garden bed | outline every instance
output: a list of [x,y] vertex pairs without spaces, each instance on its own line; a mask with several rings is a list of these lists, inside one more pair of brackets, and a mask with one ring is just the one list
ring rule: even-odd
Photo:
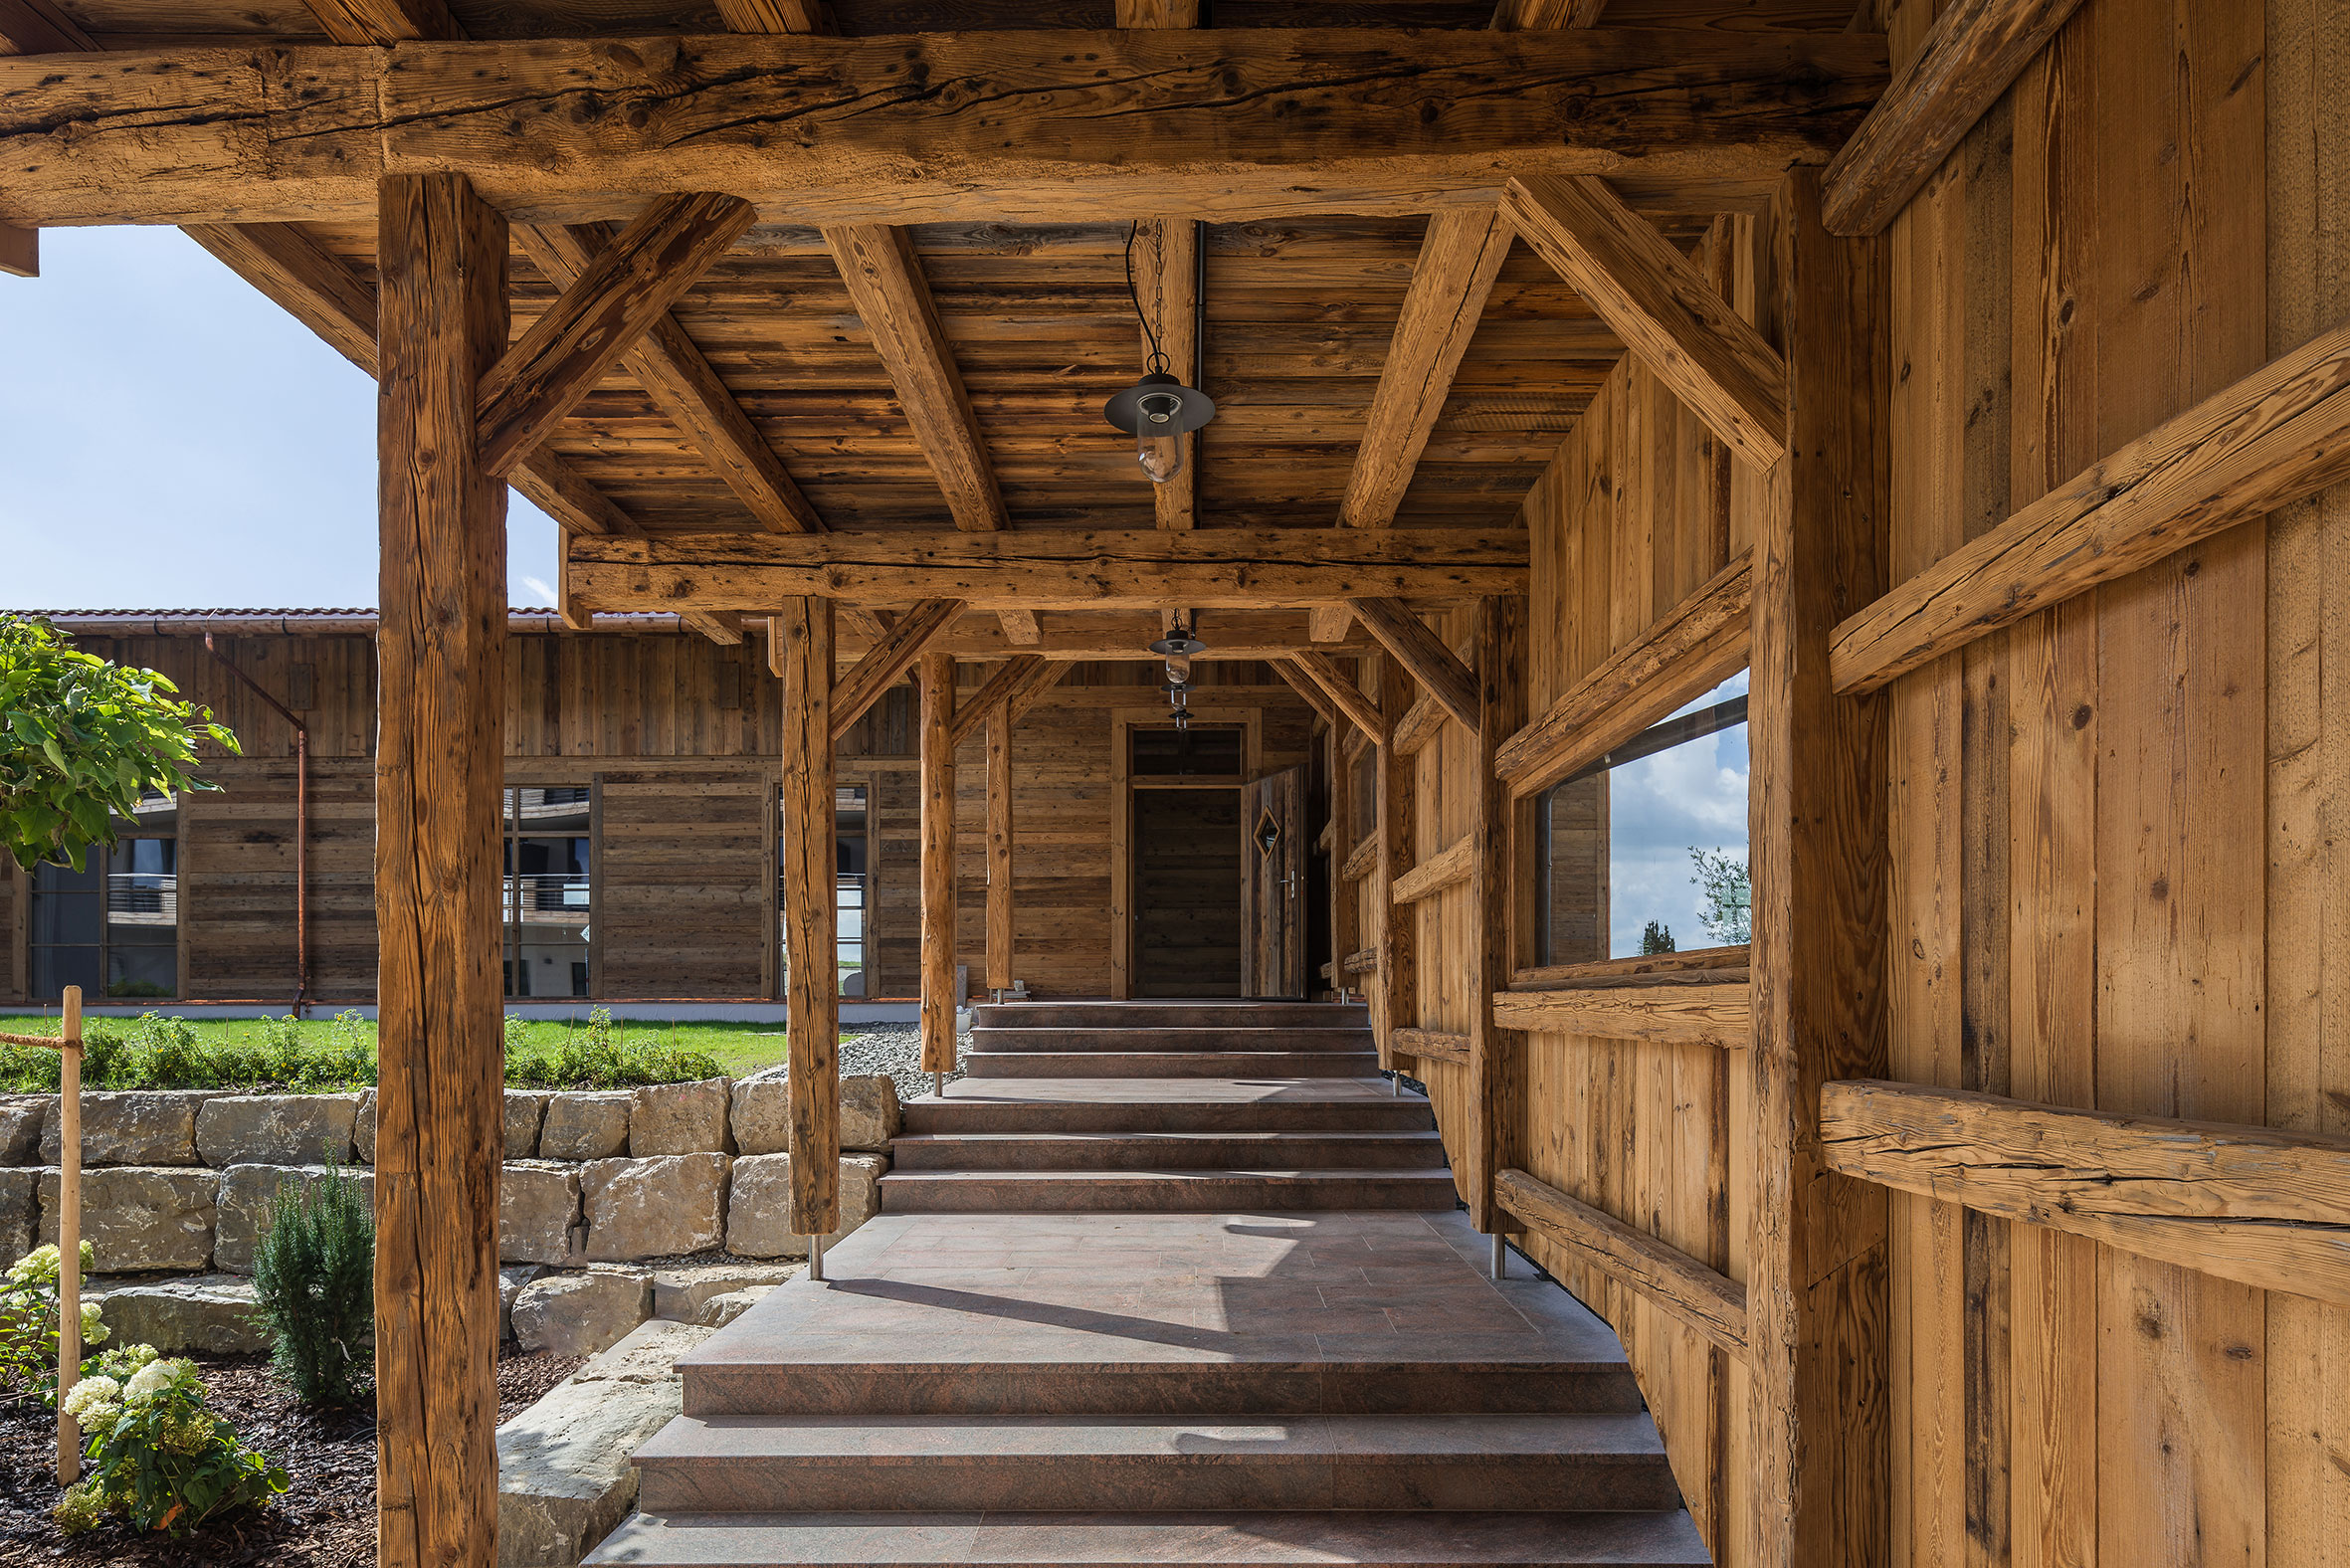
[[[110,1525],[79,1537],[65,1537],[49,1515],[61,1492],[54,1475],[55,1428],[53,1413],[28,1399],[0,1402],[0,1568],[64,1564],[76,1568],[204,1568],[268,1560],[276,1568],[369,1568],[375,1557],[375,1426],[371,1411],[313,1412],[298,1406],[264,1357],[197,1357],[214,1409],[235,1423],[243,1440],[287,1467],[293,1486],[267,1506],[220,1522],[181,1542],[159,1535],[138,1538]],[[540,1353],[509,1356],[498,1363],[499,1422],[526,1408],[580,1366],[580,1358]]]

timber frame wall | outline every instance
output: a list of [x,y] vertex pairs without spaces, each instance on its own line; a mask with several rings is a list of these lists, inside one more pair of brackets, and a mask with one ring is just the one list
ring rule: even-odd
[[[2350,523],[2337,413],[2295,429],[2337,386],[2349,312],[2350,12],[2305,0],[2248,6],[2136,0],[2001,8],[1952,2],[1943,22],[2032,12],[2006,86],[1907,204],[1823,225],[1801,175],[1767,218],[1722,220],[1690,256],[1709,284],[1786,357],[1790,457],[1774,472],[1740,460],[1633,345],[1523,507],[1532,542],[1526,711],[1566,715],[1510,739],[1498,760],[1523,814],[1535,789],[1752,661],[1753,947],[1533,970],[1531,821],[1515,817],[1492,1054],[1474,1040],[1485,968],[1471,874],[1490,748],[1434,709],[1393,661],[1365,660],[1361,679],[1397,738],[1381,748],[1379,801],[1332,855],[1358,892],[1333,949],[1376,1002],[1383,1054],[1427,1081],[1463,1193],[1620,1331],[1708,1546],[1721,1564],[2339,1564],[2350,1549]],[[1937,6],[1887,5],[1896,70],[1926,47]],[[1479,631],[1464,610],[1432,628],[1473,663]]]

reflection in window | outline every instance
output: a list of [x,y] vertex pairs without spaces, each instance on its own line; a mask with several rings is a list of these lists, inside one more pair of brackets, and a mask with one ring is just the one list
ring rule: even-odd
[[504,993],[510,997],[587,997],[593,994],[590,960],[592,786],[515,786],[504,789]]
[[[836,953],[841,997],[862,997],[875,994],[870,949],[871,875],[868,789],[866,784],[837,785],[835,807],[836,847]],[[782,972],[788,980],[789,928],[786,916],[782,849],[779,838],[775,896],[779,925],[779,951],[786,957]]]
[[1554,787],[1542,797],[1540,821],[1543,964],[1567,964],[1655,952],[1740,944],[1749,940],[1747,676],[1742,673]]
[[139,802],[132,817],[112,819],[118,842],[109,850],[92,850],[80,874],[65,866],[43,866],[34,873],[29,953],[32,994],[36,1000],[58,1000],[66,986],[79,986],[90,997],[166,998],[177,996],[178,919],[176,798],[153,793]]

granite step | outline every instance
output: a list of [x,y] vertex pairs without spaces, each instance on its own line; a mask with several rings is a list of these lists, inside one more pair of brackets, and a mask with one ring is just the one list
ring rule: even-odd
[[1153,1212],[1170,1214],[1381,1210],[1452,1210],[1458,1199],[1450,1171],[1438,1167],[1407,1170],[1350,1169],[1316,1170],[1249,1169],[891,1171],[879,1180],[882,1214],[1001,1214]]
[[1417,1095],[1396,1096],[1384,1081],[1323,1078],[1237,1081],[1210,1079],[966,1079],[951,1085],[944,1096],[927,1095],[904,1102],[904,1128],[912,1134],[1030,1133],[1044,1135],[1103,1132],[1166,1133],[1178,1132],[1229,1133],[1434,1130],[1429,1101]]
[[1066,1052],[991,1051],[980,1049],[974,1035],[975,1048],[963,1054],[964,1071],[973,1078],[1361,1078],[1376,1071],[1376,1057],[1368,1051],[1298,1052],[1256,1051],[1138,1052],[1087,1051]]
[[1077,1002],[979,1003],[974,1006],[974,1027],[1098,1028],[1214,1027],[1369,1027],[1368,1009],[1356,1003],[1344,1006],[1329,1003],[1199,1001]]
[[1296,1027],[1172,1027],[1100,1029],[990,1026],[973,1028],[970,1049],[982,1051],[1086,1052],[1134,1053],[1147,1052],[1246,1052],[1350,1051],[1375,1054],[1375,1038],[1368,1029],[1357,1027],[1308,1028]]
[[1001,1171],[1208,1169],[1227,1168],[1413,1169],[1442,1168],[1445,1157],[1441,1138],[1432,1127],[1396,1131],[1150,1131],[1112,1130],[1055,1133],[1025,1131],[919,1132],[897,1137],[892,1148],[893,1171]]
[[1169,1420],[1160,1416],[678,1418],[637,1452],[640,1507],[655,1512],[717,1510],[1124,1510],[1173,1507],[1223,1509],[1649,1510],[1678,1507],[1680,1501],[1656,1429],[1645,1413],[1567,1415],[1319,1415]]
[[1084,1568],[1213,1563],[1225,1568],[1483,1568],[1487,1565],[1634,1568],[1693,1568],[1711,1562],[1688,1514],[1677,1510],[1647,1512],[1490,1512],[1296,1510],[1256,1512],[977,1513],[639,1514],[629,1519],[583,1564],[583,1568],[764,1568],[768,1565],[820,1565],[824,1568],[927,1568],[958,1563],[1010,1568],[1074,1565]]

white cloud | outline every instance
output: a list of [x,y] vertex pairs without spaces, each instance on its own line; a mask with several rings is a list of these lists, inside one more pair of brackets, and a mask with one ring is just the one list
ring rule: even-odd
[[554,606],[558,600],[557,590],[538,576],[526,575],[520,578],[521,585],[534,597],[533,603],[540,606]]

